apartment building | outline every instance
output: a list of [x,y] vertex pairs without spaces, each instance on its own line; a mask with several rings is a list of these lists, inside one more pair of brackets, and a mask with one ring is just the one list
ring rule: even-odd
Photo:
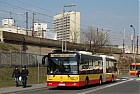
[[53,28],[56,33],[57,31],[57,40],[63,41],[67,41],[71,42],[80,43],[80,12],[72,11],[68,11],[70,12],[66,12],[59,14],[55,15],[53,19],[54,19],[54,23]]

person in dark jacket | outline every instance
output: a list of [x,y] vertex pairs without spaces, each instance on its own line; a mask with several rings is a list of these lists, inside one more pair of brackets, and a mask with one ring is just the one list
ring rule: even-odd
[[20,71],[16,65],[15,68],[12,74],[12,79],[15,75],[16,88],[18,85],[19,78],[20,74]]
[[[29,72],[27,68],[25,66],[25,68],[27,75],[26,77],[28,78],[28,76]],[[25,86],[27,83],[27,78],[25,81]]]
[[137,75],[137,77],[140,77],[140,70],[138,70]]
[[25,66],[23,66],[22,69],[21,74],[23,87],[24,89],[26,86],[26,82],[28,74],[28,71],[27,71]]

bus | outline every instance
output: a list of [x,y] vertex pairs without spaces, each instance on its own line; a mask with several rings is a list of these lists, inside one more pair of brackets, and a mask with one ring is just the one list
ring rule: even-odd
[[[130,75],[138,75],[138,71],[140,70],[140,63],[132,63],[130,66]],[[136,70],[135,68],[136,66]]]
[[117,60],[114,59],[114,57],[108,57],[105,55],[101,55],[95,56],[97,55],[92,55],[92,53],[84,51],[68,52],[56,51],[54,51],[49,53],[42,58],[42,64],[44,65],[46,61],[47,63],[46,62],[47,70],[47,80],[46,85],[49,86],[55,86],[59,88],[69,86],[80,87],[82,86],[87,87],[92,84],[101,84],[108,81],[113,82],[117,79],[117,70],[116,63],[117,65]]

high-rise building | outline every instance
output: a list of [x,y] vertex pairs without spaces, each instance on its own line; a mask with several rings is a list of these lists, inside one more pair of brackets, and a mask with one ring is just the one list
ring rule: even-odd
[[57,40],[58,40],[62,41],[63,38],[63,41],[70,41],[68,42],[80,43],[80,12],[72,11],[68,11],[70,12],[66,12],[59,14],[55,15],[54,18],[54,24],[53,28],[56,33],[57,31]]

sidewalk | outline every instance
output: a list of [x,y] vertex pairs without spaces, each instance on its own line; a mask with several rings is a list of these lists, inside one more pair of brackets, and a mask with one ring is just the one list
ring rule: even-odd
[[43,84],[34,84],[30,85],[30,83],[28,86],[28,83],[26,88],[23,88],[22,86],[14,87],[16,86],[8,87],[0,88],[0,94],[7,94],[16,92],[25,91],[31,90],[45,88],[46,86],[47,88],[46,83],[41,83]]

